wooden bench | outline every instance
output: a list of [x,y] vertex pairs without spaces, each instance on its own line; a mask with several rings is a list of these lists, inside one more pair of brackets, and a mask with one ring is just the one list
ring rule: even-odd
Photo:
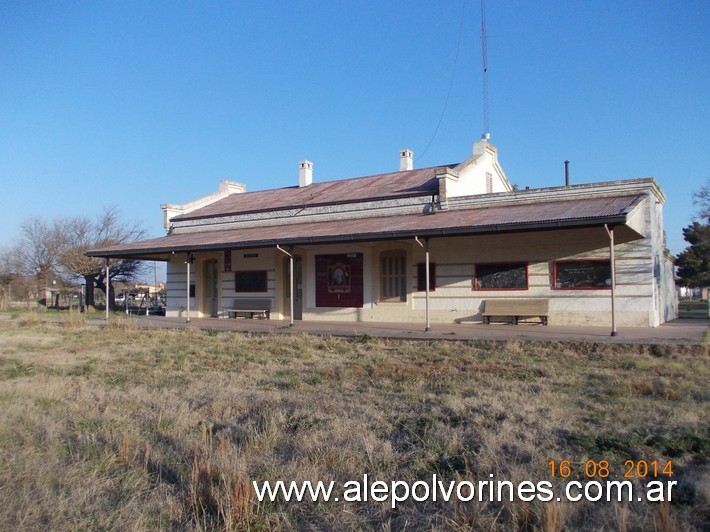
[[224,309],[227,316],[237,318],[240,314],[247,318],[253,319],[255,317],[270,319],[271,303],[271,299],[265,298],[238,298],[233,300],[233,305],[229,308]]
[[483,313],[483,323],[489,325],[492,317],[508,317],[512,319],[512,322],[515,326],[521,318],[539,317],[543,325],[548,325],[548,319],[549,299],[514,299],[502,298],[500,299],[491,299],[485,301],[485,309]]

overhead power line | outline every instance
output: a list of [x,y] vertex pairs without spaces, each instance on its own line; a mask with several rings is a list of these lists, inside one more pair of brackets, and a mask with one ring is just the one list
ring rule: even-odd
[[435,138],[442,123],[452,90],[456,70],[458,62],[460,47],[462,36],[464,20],[465,4],[465,0],[463,0],[462,7],[460,25],[456,53],[448,90],[442,111],[435,129],[428,143],[422,153],[417,156],[415,162],[420,160],[428,150]]

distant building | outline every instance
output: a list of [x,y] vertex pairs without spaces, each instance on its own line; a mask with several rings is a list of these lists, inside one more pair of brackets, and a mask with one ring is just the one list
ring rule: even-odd
[[[539,298],[549,299],[549,324],[608,325],[612,276],[615,272],[617,321],[620,326],[656,326],[678,315],[672,261],[665,247],[662,210],[666,197],[652,178],[514,191],[498,161],[496,148],[485,140],[474,143],[472,155],[461,163],[414,170],[412,151],[400,151],[399,171],[338,181],[313,182],[313,164],[307,160],[300,163],[298,186],[254,192],[237,183],[221,182],[219,192],[184,205],[163,205],[168,236],[88,252],[94,256],[167,261],[167,316],[185,315],[188,294],[187,271],[190,259],[190,307],[193,316],[224,317],[237,300],[268,302],[272,317],[287,319],[292,311],[288,253],[293,256],[293,319],[389,322],[423,322],[427,310],[425,246],[429,251],[429,314],[432,322],[481,322],[485,300]],[[615,256],[614,269],[609,258],[613,235]]]

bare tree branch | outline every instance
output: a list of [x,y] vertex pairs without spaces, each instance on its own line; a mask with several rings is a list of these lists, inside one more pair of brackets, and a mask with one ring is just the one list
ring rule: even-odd
[[86,283],[86,301],[88,306],[94,306],[93,288],[99,288],[106,294],[109,305],[113,308],[113,299],[109,294],[112,282],[116,280],[133,280],[141,273],[141,261],[129,260],[110,260],[110,279],[107,287],[105,276],[105,259],[85,256],[85,252],[90,249],[135,241],[145,237],[145,232],[140,226],[122,221],[117,207],[110,207],[101,212],[94,221],[81,216],[64,221],[64,232],[67,237],[67,244],[60,255],[59,261],[67,274],[76,278],[83,278]]
[[[93,288],[99,288],[108,294],[111,290],[111,283],[115,280],[134,280],[141,272],[141,262],[133,260],[112,260],[110,264],[110,278],[107,285],[105,277],[105,259],[86,257],[85,252],[90,249],[135,241],[145,236],[145,231],[136,224],[123,222],[116,206],[104,209],[95,219],[84,217],[60,218],[49,221],[39,217],[31,218],[22,224],[20,238],[11,255],[16,268],[10,268],[13,272],[34,277],[37,284],[37,291],[42,299],[49,277],[61,277],[85,280],[87,292],[87,305],[94,306]],[[107,297],[108,304],[113,306],[112,297]]]
[[699,209],[697,214],[702,220],[710,221],[710,178],[708,178],[705,183],[697,192],[693,193],[693,204]]

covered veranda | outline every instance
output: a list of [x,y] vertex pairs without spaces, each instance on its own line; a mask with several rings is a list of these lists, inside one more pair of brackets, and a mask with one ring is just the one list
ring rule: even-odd
[[[313,246],[347,243],[404,240],[413,241],[424,250],[427,270],[432,259],[429,253],[429,242],[438,238],[457,236],[468,236],[556,231],[562,229],[596,228],[607,235],[612,276],[609,294],[611,313],[606,335],[618,335],[615,313],[615,245],[644,238],[630,220],[631,214],[644,197],[639,194],[628,194],[611,198],[590,198],[546,202],[541,210],[542,205],[522,204],[502,205],[473,209],[440,211],[424,214],[375,217],[355,220],[343,220],[177,233],[159,238],[88,251],[87,255],[106,258],[106,267],[110,268],[110,258],[168,261],[177,255],[184,256],[188,280],[185,287],[186,317],[182,319],[188,323],[196,317],[190,315],[190,268],[196,254],[204,252],[274,248],[290,259],[289,272],[293,280],[293,258],[290,252],[294,247],[306,245]],[[424,276],[426,283],[426,310],[420,330],[432,332],[429,314],[429,273]],[[287,325],[294,326],[293,309]],[[366,328],[373,327],[371,322],[360,324]],[[292,293],[289,301],[295,301]],[[290,289],[295,287],[291,280]]]

